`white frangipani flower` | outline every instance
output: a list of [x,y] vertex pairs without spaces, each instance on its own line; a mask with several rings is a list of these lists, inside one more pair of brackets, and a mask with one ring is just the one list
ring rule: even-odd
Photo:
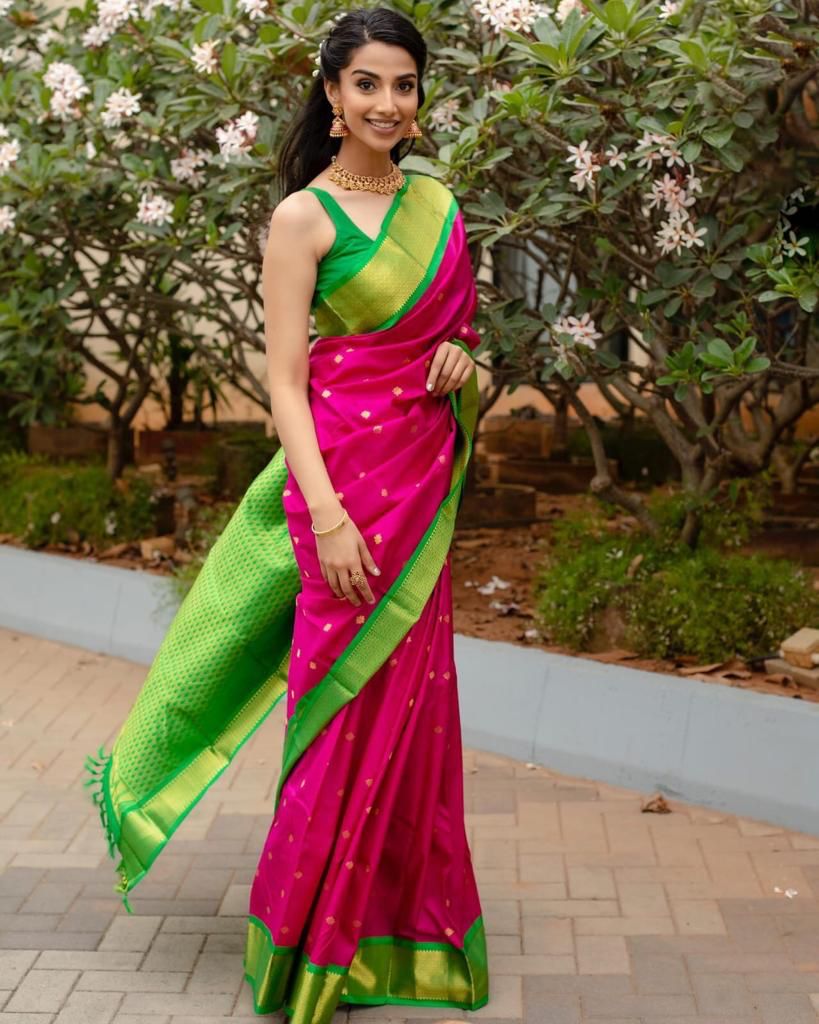
[[92,160],[97,154],[97,150],[92,140],[86,140],[85,150],[86,158]]
[[253,112],[248,111],[235,120],[236,127],[247,134],[251,139],[255,139],[259,121],[259,116]]
[[52,114],[62,120],[68,121],[72,117],[80,117],[81,113],[77,101],[90,92],[80,72],[69,63],[56,61],[50,64],[43,76],[43,81],[47,88],[53,90],[50,102],[50,110]]
[[195,169],[207,163],[210,154],[204,150],[192,150],[184,148],[179,157],[170,161],[171,175],[179,182],[187,182],[194,187],[199,187],[205,180],[204,175]]
[[0,0],[0,16],[4,16],[9,13],[13,5],[13,0]]
[[15,46],[8,46],[10,47],[0,48],[0,63],[7,64],[12,63],[15,58]]
[[258,116],[251,112],[247,112],[240,117],[229,122],[225,126],[217,128],[215,133],[222,157],[227,160],[250,151],[252,144],[255,140],[258,121]]
[[572,316],[565,316],[558,319],[553,325],[553,333],[558,334],[567,334],[572,338],[575,344],[580,344],[590,348],[596,348],[596,342],[603,337],[597,329],[596,324],[587,311],[579,318]]
[[10,205],[0,206],[0,234],[5,234],[12,230],[15,224],[16,212]]
[[20,152],[20,143],[15,137],[9,141],[0,143],[0,172],[8,171],[17,160]]
[[704,227],[697,229],[693,221],[689,219],[684,224],[682,233],[683,243],[687,248],[691,248],[695,245],[701,247],[705,247],[705,242],[702,236],[707,235],[707,228]]
[[257,20],[266,17],[268,13],[266,0],[238,0],[238,7],[244,13],[248,14],[251,20]]
[[575,172],[570,178],[571,183],[575,185],[579,193],[585,188],[593,186],[596,174],[600,171],[601,166],[596,160],[595,154],[589,147],[588,140],[583,140],[576,146],[567,146],[569,156],[565,159],[575,167]]
[[580,166],[570,178],[570,182],[575,185],[579,193],[585,188],[589,188],[593,186],[595,182],[595,177],[600,169],[599,165],[593,164]]
[[35,40],[35,44],[38,50],[42,53],[46,51],[53,40],[58,37],[58,33],[52,27],[48,27],[38,35]]
[[578,0],[560,0],[555,11],[555,15],[558,21],[563,22],[573,10],[578,10],[582,14],[587,14],[588,10],[584,4]]
[[459,101],[455,98],[449,98],[444,100],[429,112],[428,120],[432,127],[440,131],[447,132],[457,132],[458,128],[457,114],[460,108]]
[[473,6],[480,19],[489,23],[495,32],[499,34],[506,30],[511,31],[524,32],[529,31],[537,18],[546,16],[549,12],[548,8],[535,0],[473,0]]
[[570,155],[566,158],[567,162],[573,163],[575,167],[579,169],[585,167],[591,166],[594,160],[594,153],[589,148],[588,140],[583,139],[577,146],[568,146],[567,150]]
[[707,229],[703,227],[698,229],[685,210],[671,213],[667,221],[663,223],[655,235],[655,239],[662,253],[681,252],[682,248],[691,248],[696,245],[704,248],[705,243],[702,237],[707,233]]
[[792,258],[798,255],[806,256],[806,249],[803,247],[809,243],[809,239],[807,236],[797,239],[795,231],[790,231],[787,239],[783,239],[782,244],[783,251],[786,256]]
[[676,0],[666,0],[661,5],[659,13],[659,17],[664,20],[676,16],[680,11],[681,3]]
[[119,27],[132,18],[137,17],[140,13],[139,7],[136,0],[99,0],[97,11],[98,24],[111,33],[115,32]]
[[625,154],[621,153],[616,146],[610,146],[605,152],[609,165],[613,167],[617,167],[623,170],[626,168],[625,159]]
[[124,117],[132,116],[139,113],[141,93],[131,93],[128,89],[123,87],[110,95],[106,101],[101,117],[103,124],[109,128],[119,128]]
[[163,197],[151,195],[147,190],[142,193],[136,218],[140,223],[161,225],[173,222],[173,204]]
[[213,74],[217,70],[218,64],[218,56],[216,50],[216,44],[214,40],[209,40],[200,45],[194,45],[192,51],[192,61],[197,72],[204,74]]
[[103,28],[100,24],[96,24],[89,27],[83,35],[82,40],[84,46],[90,49],[95,49],[100,47],[106,43],[111,37],[113,33],[110,29]]

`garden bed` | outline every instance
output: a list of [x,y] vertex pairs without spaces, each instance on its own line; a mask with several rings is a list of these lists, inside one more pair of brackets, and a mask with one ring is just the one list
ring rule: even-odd
[[[584,495],[537,495],[537,521],[520,527],[457,529],[452,548],[454,627],[462,635],[538,648],[551,652],[611,663],[621,662],[634,668],[692,678],[722,685],[819,703],[819,692],[783,676],[752,670],[740,660],[698,666],[693,658],[669,660],[638,657],[630,652],[599,643],[593,652],[580,655],[563,646],[544,642],[534,618],[535,601],[533,588],[543,545],[548,539],[552,523],[588,500]],[[71,558],[88,559],[109,565],[168,576],[172,572],[174,561],[159,557],[142,558],[138,545],[111,545],[108,556],[86,549],[73,551],[65,546],[47,546],[41,550]],[[819,531],[801,531],[801,552],[808,562],[816,586],[819,590]],[[748,550],[779,554],[791,545],[781,529],[774,528],[756,538]],[[0,535],[0,542],[24,547],[8,535]],[[179,561],[189,558],[182,552]]]

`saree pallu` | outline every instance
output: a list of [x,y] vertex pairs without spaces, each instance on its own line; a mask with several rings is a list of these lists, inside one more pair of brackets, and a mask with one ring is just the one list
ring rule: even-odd
[[412,174],[364,263],[321,299],[315,311],[319,337],[310,350],[309,400],[320,450],[339,498],[360,531],[382,575],[367,574],[375,604],[337,599],[321,574],[308,509],[281,447],[247,491],[177,613],[111,751],[86,761],[112,856],[117,856],[123,897],[143,876],[185,816],[281,698],[286,697],[286,733],[273,819],[252,884],[244,965],[258,1014],[284,1009],[296,1024],[328,1024],[338,1003],[428,1005],[477,1009],[488,1001],[488,970],[483,919],[464,826],[461,738],[454,654],[449,550],[477,417],[477,374],[458,390],[439,397],[425,390],[430,363],[439,344],[448,339],[471,351],[480,340],[470,325],[477,299],[462,217],[450,190],[432,178]]

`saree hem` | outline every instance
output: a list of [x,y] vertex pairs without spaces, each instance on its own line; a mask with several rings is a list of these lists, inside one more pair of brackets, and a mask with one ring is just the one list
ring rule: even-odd
[[407,1005],[476,1010],[488,1003],[488,977],[483,919],[480,914],[467,931],[462,947],[446,943],[416,941],[385,935],[360,940],[349,966],[313,964],[299,947],[276,947],[265,923],[254,915],[249,915],[244,976],[251,986],[254,1012],[261,1015],[282,1011],[289,1016],[299,1015],[304,1024],[328,1024],[339,1003],[355,1005]]

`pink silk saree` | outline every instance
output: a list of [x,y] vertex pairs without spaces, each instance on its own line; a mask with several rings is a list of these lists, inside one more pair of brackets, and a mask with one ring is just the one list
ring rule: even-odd
[[477,408],[477,374],[460,390],[441,396],[426,392],[428,369],[437,346],[448,339],[471,351],[480,340],[470,325],[478,300],[461,215],[451,191],[433,178],[412,174],[365,263],[321,298],[316,308],[317,339],[310,351],[309,400],[320,448],[337,493],[368,544],[382,575],[367,575],[376,603],[357,606],[335,596],[321,575],[307,507],[281,448],[254,482],[212,552],[176,617],[112,751],[86,760],[112,855],[118,850],[122,894],[140,881],[179,823],[281,697],[286,696],[286,735],[274,815],[252,884],[244,965],[258,1014],[284,1009],[296,1024],[328,1024],[339,1003],[478,1008],[488,1001],[488,969],[483,919],[464,826],[461,736],[454,657],[449,549],[472,444]]

